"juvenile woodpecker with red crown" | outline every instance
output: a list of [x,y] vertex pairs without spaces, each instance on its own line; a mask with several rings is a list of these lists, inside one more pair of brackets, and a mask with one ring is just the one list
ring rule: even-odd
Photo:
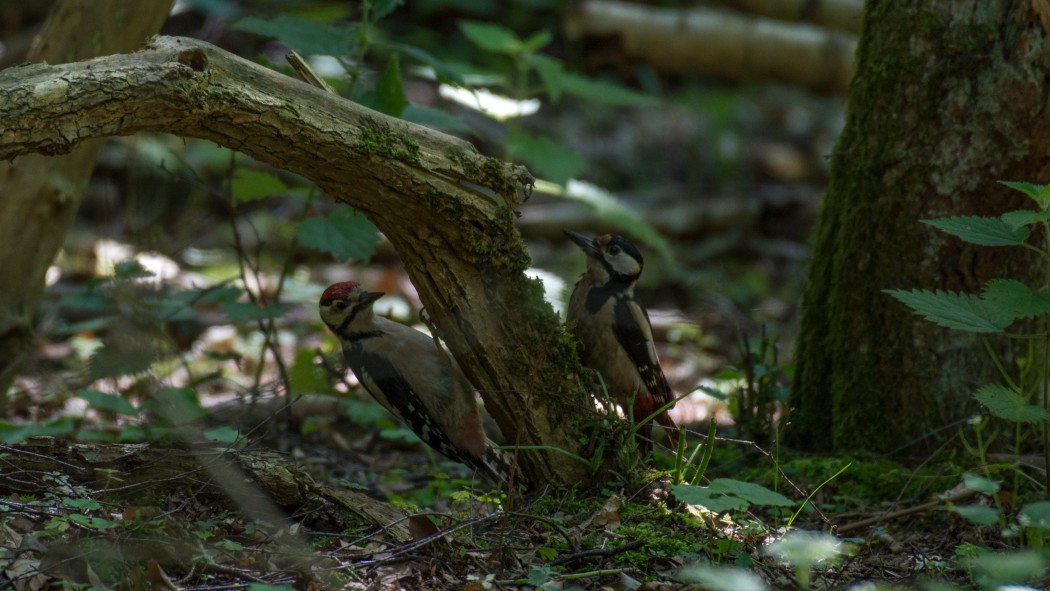
[[[609,393],[626,413],[630,412],[635,421],[641,421],[675,399],[659,363],[653,339],[651,324],[645,307],[635,299],[634,288],[644,266],[642,255],[633,244],[621,236],[608,234],[594,237],[566,230],[565,234],[583,250],[587,258],[587,269],[575,286],[569,302],[566,325],[577,341],[581,363],[600,374]],[[665,410],[654,419],[665,429],[673,447],[677,445],[679,428]],[[639,445],[646,452],[652,449],[651,421],[636,432]]]
[[378,402],[412,429],[425,443],[449,458],[472,467],[497,484],[505,482],[509,476],[510,464],[505,454],[487,442],[478,406],[471,386],[454,360],[443,352],[430,336],[391,320],[375,316],[372,304],[385,293],[365,291],[357,282],[341,282],[330,286],[324,291],[319,303],[321,319],[340,340],[345,360],[359,381]]

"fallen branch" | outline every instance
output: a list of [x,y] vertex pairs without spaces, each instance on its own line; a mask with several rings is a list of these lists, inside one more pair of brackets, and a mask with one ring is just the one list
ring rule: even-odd
[[857,43],[855,35],[804,24],[791,24],[760,17],[749,17],[727,11],[701,7],[686,9],[660,8],[610,0],[590,0],[582,3],[567,19],[566,29],[570,38],[611,37],[617,39],[623,52],[630,58],[642,61],[663,72],[705,74],[733,80],[775,80],[797,85],[817,91],[841,94],[846,92],[854,70],[854,54]]

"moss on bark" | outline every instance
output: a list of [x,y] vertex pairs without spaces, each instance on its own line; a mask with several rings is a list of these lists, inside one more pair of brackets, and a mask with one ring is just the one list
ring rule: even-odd
[[[789,439],[812,449],[886,452],[934,433],[971,412],[970,394],[980,385],[997,379],[996,372],[976,336],[944,330],[919,318],[881,291],[894,288],[945,289],[976,292],[992,277],[1010,277],[1030,282],[1037,278],[1032,256],[1018,249],[994,249],[967,245],[921,224],[919,220],[952,215],[996,215],[1025,203],[996,180],[1045,181],[1050,120],[1045,113],[1048,68],[1045,31],[1031,8],[936,0],[922,3],[869,2],[845,127],[832,159],[832,179],[817,229],[803,307],[793,398],[795,413]],[[992,344],[1008,361],[1014,353],[1004,340]],[[955,435],[950,428],[933,439]]]

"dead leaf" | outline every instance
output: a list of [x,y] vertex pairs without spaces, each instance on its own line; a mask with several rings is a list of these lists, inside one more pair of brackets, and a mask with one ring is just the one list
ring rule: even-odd
[[608,498],[601,508],[588,520],[591,527],[603,529],[610,532],[615,530],[620,526],[621,522],[619,510],[623,505],[623,496],[616,494]]
[[152,585],[153,591],[178,591],[178,587],[174,583],[165,573],[156,560],[150,559],[148,562],[149,579]]
[[439,531],[437,527],[427,516],[418,514],[410,516],[408,522],[409,532],[413,541],[419,541],[429,537],[438,533]]
[[10,563],[3,572],[7,580],[13,582],[14,589],[17,591],[39,591],[47,586],[51,578],[39,571],[39,559],[34,558],[30,558],[23,554]]
[[107,590],[111,589],[106,585],[105,585],[91,567],[89,563],[85,565],[86,570],[86,574],[89,582],[94,589]]

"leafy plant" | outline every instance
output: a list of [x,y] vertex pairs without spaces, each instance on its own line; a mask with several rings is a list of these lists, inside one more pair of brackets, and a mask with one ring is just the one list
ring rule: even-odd
[[737,428],[743,438],[760,443],[778,442],[779,425],[778,418],[786,415],[786,405],[790,393],[785,383],[793,368],[779,361],[779,347],[774,339],[768,336],[763,328],[758,344],[753,346],[747,334],[741,334],[740,349],[741,359],[734,367],[725,369],[715,377],[736,385],[732,390],[703,387],[704,391],[727,402]]
[[176,290],[162,284],[137,261],[132,259],[116,264],[112,275],[93,280],[76,293],[63,297],[59,303],[60,308],[77,313],[90,314],[90,319],[70,324],[58,325],[52,332],[59,336],[87,332],[104,332],[100,345],[93,350],[89,363],[89,374],[92,379],[117,377],[142,373],[174,348],[163,328],[174,323],[192,321],[198,309],[212,305],[232,303],[242,293],[238,289],[222,286]]
[[[447,130],[470,131],[467,125],[445,111],[410,103],[404,91],[402,62],[420,62],[449,88],[460,88],[473,103],[502,100],[509,103],[535,101],[530,110],[512,109],[513,115],[502,117],[491,109],[481,111],[499,121],[533,112],[538,108],[537,95],[555,103],[567,95],[612,106],[649,107],[658,104],[658,98],[616,84],[572,73],[563,61],[542,51],[553,42],[553,33],[544,29],[523,38],[509,28],[494,23],[462,20],[458,23],[461,33],[478,51],[470,53],[470,63],[439,57],[413,44],[393,40],[384,35],[379,23],[404,2],[400,0],[362,1],[353,22],[335,22],[284,15],[271,18],[245,17],[233,24],[236,29],[274,38],[304,55],[332,55],[341,64],[350,82],[341,92],[364,105],[388,115]],[[512,121],[502,141],[508,158],[524,162],[544,180],[536,186],[591,206],[609,223],[653,246],[673,272],[677,272],[668,242],[637,213],[606,192],[576,180],[587,164],[580,154],[551,137],[528,132]],[[376,53],[387,55],[386,67],[370,76],[367,57]],[[298,238],[331,236],[330,232],[314,233],[300,225]],[[509,93],[511,99],[502,99],[488,89]],[[371,88],[362,88],[361,81],[374,78]],[[332,251],[327,247],[309,244],[318,249]]]
[[[1050,466],[1050,380],[1047,356],[1050,352],[1050,220],[1050,185],[1013,182],[1001,183],[1028,196],[1037,205],[1035,210],[1025,209],[1007,212],[998,217],[962,216],[922,221],[933,227],[973,244],[992,247],[1015,246],[1037,253],[1045,270],[1042,284],[1034,288],[1012,279],[998,278],[988,281],[981,294],[913,289],[885,291],[931,322],[950,329],[983,334],[997,334],[1024,340],[1027,344],[1027,356],[1021,361],[1016,376],[1007,370],[1001,360],[991,355],[1005,383],[984,385],[972,395],[989,414],[1015,424],[1014,439],[1018,454],[1023,437],[1022,427],[1027,424],[1037,425],[1041,432],[1044,451]],[[1023,333],[1008,333],[1007,329],[1021,319],[1029,322],[1033,329]],[[977,450],[984,464],[984,451],[988,447],[981,442],[981,427],[978,423],[976,430],[978,437]],[[1033,229],[1043,238],[1042,247],[1031,244]],[[1046,490],[1050,490],[1050,473],[1046,474]],[[991,354],[991,348],[985,340],[986,347]]]
[[[1026,546],[1033,549],[1042,549],[1050,527],[1050,501],[1039,501],[1024,505],[1017,513],[1015,520],[1009,523],[1001,506],[997,509],[985,505],[977,504],[954,505],[952,510],[971,523],[981,526],[999,525],[1004,538],[1021,538]],[[969,489],[987,495],[998,503],[998,499],[995,495],[1000,492],[1001,486],[998,482],[973,474],[964,474],[964,485]]]
[[789,507],[794,506],[795,502],[782,495],[757,484],[726,478],[719,478],[712,481],[707,487],[684,484],[671,486],[671,491],[678,500],[687,504],[702,506],[716,513],[723,513],[731,511],[744,511],[753,506]]

